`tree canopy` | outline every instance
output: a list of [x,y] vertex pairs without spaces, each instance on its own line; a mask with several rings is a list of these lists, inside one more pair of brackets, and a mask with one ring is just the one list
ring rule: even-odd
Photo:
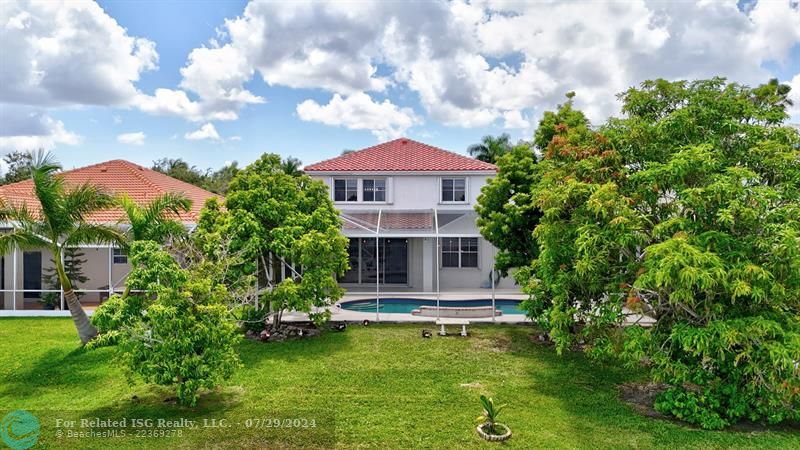
[[[788,87],[772,83],[752,88],[718,78],[688,82],[648,81],[621,94],[623,117],[612,119],[594,131],[584,116],[572,108],[572,97],[554,113],[544,114],[534,142],[543,149],[527,202],[543,212],[533,233],[539,252],[516,273],[530,299],[525,303],[530,316],[547,329],[560,351],[581,339],[592,356],[620,358],[630,365],[645,364],[656,379],[671,386],[657,398],[656,409],[707,428],[722,428],[743,418],[774,423],[800,418],[800,139],[797,130],[785,126]],[[487,217],[481,230],[489,235],[520,207],[515,203],[509,212]],[[645,316],[655,320],[652,326],[629,325]],[[500,159],[500,173],[514,162]]]
[[308,313],[314,321],[325,321],[330,313],[316,311],[315,307],[328,306],[344,293],[337,283],[336,275],[344,273],[347,267],[347,239],[340,233],[340,220],[324,184],[303,174],[287,175],[279,155],[266,154],[238,174],[231,183],[223,209],[213,200],[207,203],[198,227],[199,236],[206,241],[204,247],[211,256],[222,238],[229,238],[232,251],[242,252],[245,263],[231,269],[231,277],[259,272],[262,283],[261,299],[271,305],[275,314],[275,325],[279,324],[281,312],[288,309]]
[[[180,158],[163,158],[153,162],[151,169],[218,194],[225,195],[232,180],[242,170],[236,161],[225,165],[217,170],[209,169],[202,170]],[[282,166],[285,173],[295,176],[301,174],[302,161],[293,157],[288,157],[282,160]]]

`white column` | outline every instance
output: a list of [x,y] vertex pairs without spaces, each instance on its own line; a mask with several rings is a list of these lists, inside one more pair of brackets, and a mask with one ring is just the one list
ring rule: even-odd
[[109,244],[108,247],[108,294],[109,300],[113,293],[113,244]]
[[[61,282],[59,282],[60,290],[60,297],[61,309],[63,312],[64,308],[64,290],[63,286]],[[60,257],[62,268],[64,267],[64,255],[63,248]]]
[[433,268],[434,259],[431,254],[434,248],[433,239],[428,237],[429,238],[423,238],[422,247],[423,281],[422,287],[424,292],[433,292],[433,274],[434,266]]
[[375,252],[376,264],[376,321],[380,322],[380,314],[379,312],[380,302],[380,251],[379,247],[380,226],[382,214],[382,210],[379,210],[378,215],[376,227],[376,248]]
[[12,253],[13,257],[12,266],[13,267],[12,272],[13,272],[12,279],[12,309],[16,311],[17,285],[17,258],[18,248],[16,244],[15,245]]
[[440,318],[440,267],[439,263],[440,247],[440,240],[438,236],[436,238],[436,254],[435,258],[436,262],[436,291],[437,319]]
[[376,233],[376,249],[375,253],[376,263],[376,321],[380,321],[380,315],[379,311],[380,303],[380,265],[379,260],[380,254],[379,243],[379,238]]
[[496,308],[495,303],[496,299],[495,290],[495,283],[494,276],[496,260],[496,250],[494,246],[490,244],[492,249],[492,264],[490,268],[490,272],[492,299],[492,321],[495,322],[496,312]]

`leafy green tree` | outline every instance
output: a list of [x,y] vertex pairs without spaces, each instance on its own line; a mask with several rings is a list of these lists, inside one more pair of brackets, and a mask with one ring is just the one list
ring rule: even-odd
[[[343,293],[336,280],[337,274],[343,274],[347,267],[347,240],[340,232],[340,220],[324,184],[303,174],[293,176],[286,173],[278,155],[267,154],[240,172],[230,185],[224,210],[214,200],[207,202],[197,230],[201,246],[212,261],[222,239],[230,238],[230,251],[242,255],[244,263],[230,268],[229,278],[261,272],[262,300],[270,304],[274,315],[273,326],[279,328],[283,311],[288,310],[307,312],[315,322],[325,321],[331,313],[318,311],[314,308],[327,306],[339,299]],[[281,272],[289,272],[288,277],[279,276]]]
[[481,191],[476,208],[478,215],[477,221],[481,234],[499,250],[496,256],[495,269],[506,275],[510,269],[525,266],[538,254],[538,247],[532,232],[538,223],[542,213],[531,200],[531,190],[541,176],[534,151],[528,145],[518,145],[497,160],[499,171],[494,178],[489,179]]
[[223,269],[220,265],[205,259],[193,260],[187,268],[182,268],[175,259],[157,243],[152,241],[138,241],[131,244],[130,256],[132,267],[128,282],[134,290],[142,292],[124,299],[116,295],[106,303],[109,307],[98,310],[93,318],[101,329],[111,329],[118,344],[118,357],[129,372],[131,381],[136,374],[146,382],[175,387],[178,400],[183,405],[194,406],[199,398],[199,389],[211,389],[229,377],[240,364],[236,349],[241,336],[228,308],[234,294],[226,285],[221,283]]
[[208,171],[203,171],[192,165],[180,158],[163,158],[153,162],[151,169],[165,174],[177,179],[196,186],[201,187],[207,182],[208,176]]
[[224,195],[227,191],[229,183],[236,175],[241,170],[238,166],[238,162],[234,161],[233,162],[224,166],[218,170],[213,172],[207,177],[208,179],[202,187],[212,192]]
[[68,189],[61,177],[56,175],[60,167],[49,155],[45,155],[31,169],[34,191],[41,208],[35,213],[26,205],[0,204],[0,219],[17,224],[13,230],[0,236],[0,253],[7,254],[17,247],[24,249],[48,249],[52,255],[59,281],[63,289],[66,302],[78,332],[81,341],[84,345],[97,335],[97,331],[91,324],[80,303],[62,263],[62,257],[66,248],[76,247],[85,244],[112,244],[125,245],[125,237],[116,228],[89,222],[90,215],[115,205],[115,198],[88,183]]
[[[538,145],[549,139],[540,166],[541,178],[532,191],[532,202],[544,212],[534,232],[540,254],[516,275],[531,296],[526,305],[531,316],[548,329],[560,352],[578,339],[587,341],[589,354],[598,357],[618,357],[630,365],[647,364],[655,378],[671,387],[656,400],[656,409],[706,428],[721,428],[742,419],[775,423],[800,418],[800,138],[796,130],[784,126],[787,88],[769,85],[752,88],[718,78],[691,82],[648,81],[621,94],[625,118],[612,120],[594,132],[585,120],[563,121],[546,114],[537,136]],[[645,317],[655,319],[653,326],[620,326]]]
[[510,136],[506,133],[504,133],[499,136],[495,137],[488,135],[482,138],[480,143],[471,145],[467,149],[469,154],[479,160],[490,163],[494,163],[503,155],[511,151],[513,147],[510,141]]
[[33,152],[21,151],[11,151],[2,157],[7,169],[3,176],[1,184],[8,184],[28,179],[30,178],[30,172],[35,158]]

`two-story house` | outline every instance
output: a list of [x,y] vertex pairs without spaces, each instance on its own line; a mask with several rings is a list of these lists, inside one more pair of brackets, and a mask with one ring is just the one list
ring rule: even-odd
[[450,292],[486,292],[490,288],[516,290],[512,278],[491,278],[495,248],[481,236],[477,228],[474,208],[482,186],[497,172],[497,166],[405,138],[401,138],[307,166],[303,170],[313,178],[321,180],[329,186],[331,198],[341,213],[344,235],[349,238],[350,269],[339,281],[350,293],[373,291],[427,293]]

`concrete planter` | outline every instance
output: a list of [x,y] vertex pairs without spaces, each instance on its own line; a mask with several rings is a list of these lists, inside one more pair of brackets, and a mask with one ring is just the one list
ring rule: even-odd
[[494,442],[504,441],[508,439],[513,435],[509,427],[504,424],[500,423],[495,423],[494,426],[505,430],[505,432],[499,435],[495,434],[491,434],[483,429],[488,427],[488,423],[483,423],[477,427],[477,431],[480,436],[484,439],[488,441],[496,441]]

